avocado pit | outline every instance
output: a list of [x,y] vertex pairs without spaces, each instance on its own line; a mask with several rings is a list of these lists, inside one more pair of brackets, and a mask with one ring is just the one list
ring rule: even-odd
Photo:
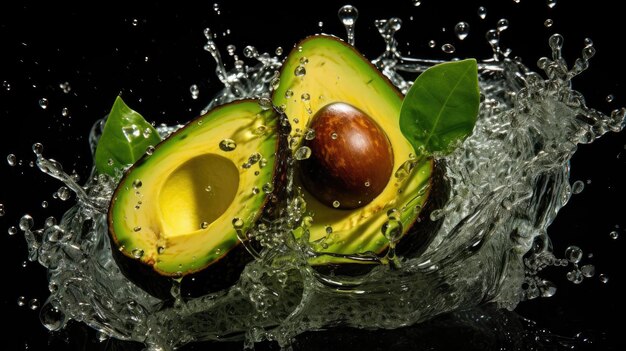
[[310,128],[314,130],[316,137],[312,140],[308,140],[303,144],[311,148],[311,156],[300,163],[300,177],[305,188],[321,202],[330,207],[344,209],[355,209],[366,205],[376,198],[386,187],[393,171],[393,152],[390,141],[380,126],[369,116],[358,108],[344,102],[335,102],[322,107],[312,118]]

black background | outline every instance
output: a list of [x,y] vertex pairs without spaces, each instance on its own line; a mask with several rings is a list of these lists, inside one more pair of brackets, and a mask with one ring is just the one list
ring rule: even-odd
[[[1,314],[6,325],[0,333],[2,350],[91,350],[142,349],[138,346],[112,341],[97,343],[91,330],[74,324],[65,331],[50,336],[38,321],[38,312],[17,305],[18,295],[44,302],[47,296],[46,272],[36,263],[26,263],[26,247],[21,233],[10,237],[5,229],[16,224],[23,213],[32,213],[39,228],[48,215],[58,216],[72,204],[53,199],[52,194],[61,184],[27,165],[33,159],[31,144],[38,141],[45,145],[45,155],[61,162],[68,171],[75,170],[84,179],[92,166],[86,137],[93,122],[107,113],[116,95],[122,93],[128,103],[150,120],[160,123],[184,122],[197,115],[220,86],[214,72],[215,65],[204,47],[203,29],[210,26],[230,68],[233,64],[224,47],[234,43],[241,58],[245,45],[254,45],[262,52],[273,52],[280,45],[286,52],[304,36],[320,32],[318,22],[323,21],[322,31],[345,37],[345,32],[335,13],[344,1],[297,1],[283,6],[272,2],[219,2],[220,13],[215,12],[212,1],[192,5],[171,1],[160,1],[144,6],[110,2],[85,2],[69,5],[56,2],[0,4],[0,81],[10,83],[11,89],[0,88],[0,200],[7,212],[0,220]],[[371,59],[384,49],[372,20],[397,16],[405,22],[398,36],[401,52],[428,58],[476,57],[485,59],[491,51],[483,36],[501,18],[508,18],[511,27],[502,34],[502,43],[533,69],[538,58],[549,54],[547,39],[554,31],[565,35],[564,55],[571,64],[580,54],[585,37],[592,38],[598,51],[588,71],[574,81],[574,87],[586,96],[588,104],[606,113],[626,103],[626,73],[623,67],[621,18],[618,1],[559,1],[556,7],[549,8],[544,1],[514,0],[470,1],[443,1],[425,0],[416,8],[411,0],[382,2],[352,1],[361,13],[356,25],[356,46]],[[576,286],[565,279],[565,268],[545,273],[559,285],[556,297],[521,303],[516,312],[538,323],[535,329],[579,341],[587,337],[593,342],[578,347],[586,349],[617,349],[624,344],[617,323],[625,311],[623,253],[626,249],[624,227],[626,133],[611,133],[591,145],[581,146],[571,163],[572,179],[588,182],[583,193],[574,196],[549,230],[557,254],[561,256],[568,245],[579,245],[586,254],[583,262],[596,265],[596,276]],[[558,343],[524,341],[522,346],[499,341],[481,341],[482,332],[456,328],[445,317],[427,325],[387,332],[332,331],[306,335],[295,344],[295,349],[337,348],[348,349],[443,349],[561,348]],[[456,39],[452,29],[459,20],[470,23],[470,34],[463,42]],[[24,164],[10,168],[3,158],[13,152]],[[453,43],[457,49],[453,56],[438,49],[445,42]],[[198,100],[193,100],[188,88],[196,83],[201,91]],[[489,10],[484,21],[475,12],[480,4]],[[45,96],[49,101],[48,109],[39,108],[38,101]],[[58,85],[69,81],[72,90],[65,94]],[[598,281],[599,272],[610,277],[606,285]],[[608,235],[614,229],[622,236],[614,241]],[[225,344],[218,347],[240,349],[242,344]],[[522,333],[527,328],[509,328],[509,333]],[[548,17],[555,21],[550,29],[543,25]],[[427,47],[430,39],[437,41],[437,49]],[[609,93],[616,96],[611,104],[604,99]],[[61,115],[62,107],[69,108],[69,118]],[[51,204],[45,210],[40,203],[45,200]],[[513,320],[518,315],[504,314]],[[263,348],[277,348],[267,343]],[[505,312],[492,312],[495,317]]]

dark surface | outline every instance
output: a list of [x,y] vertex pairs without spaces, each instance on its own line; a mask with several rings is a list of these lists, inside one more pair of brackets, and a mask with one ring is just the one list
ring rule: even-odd
[[[120,91],[128,104],[152,121],[161,122],[184,122],[196,116],[220,85],[213,72],[215,66],[209,54],[201,49],[206,41],[201,31],[208,26],[218,35],[217,42],[225,56],[225,45],[236,44],[239,55],[245,45],[254,45],[262,52],[273,52],[278,45],[287,50],[306,35],[319,32],[318,21],[323,21],[323,31],[345,37],[335,12],[345,2],[298,2],[285,7],[260,1],[251,6],[240,2],[220,2],[221,14],[214,12],[212,1],[194,5],[163,1],[144,7],[112,2],[86,2],[70,6],[51,1],[45,4],[3,2],[0,6],[0,82],[8,81],[11,91],[0,87],[0,203],[5,205],[6,215],[0,218],[1,266],[4,270],[0,307],[6,326],[2,332],[2,350],[141,350],[141,346],[113,341],[99,343],[91,330],[77,323],[61,333],[49,335],[38,321],[38,312],[17,305],[18,296],[45,301],[47,294],[46,272],[36,263],[21,264],[26,258],[26,247],[22,235],[8,236],[5,229],[16,224],[23,213],[32,213],[39,228],[48,215],[59,216],[73,201],[61,202],[51,197],[60,184],[27,165],[32,160],[31,143],[43,142],[46,155],[59,160],[68,171],[75,170],[84,179],[88,174],[91,160],[86,138],[92,123],[106,113]],[[379,349],[420,350],[565,349],[567,342],[577,343],[580,349],[623,349],[624,341],[617,323],[625,311],[624,266],[622,259],[626,237],[624,220],[626,133],[611,133],[593,144],[581,147],[572,161],[572,180],[590,181],[581,195],[575,195],[550,228],[556,254],[561,255],[569,244],[579,245],[586,254],[582,262],[596,265],[596,276],[576,286],[566,281],[564,268],[545,273],[560,287],[555,297],[522,303],[515,311],[537,322],[535,327],[505,311],[478,310],[469,319],[486,314],[489,323],[469,323],[466,315],[446,316],[425,325],[391,331],[336,330],[302,335],[293,349]],[[626,104],[626,74],[623,68],[619,2],[560,1],[552,10],[542,1],[428,1],[414,8],[410,0],[404,0],[394,7],[389,1],[376,6],[364,1],[351,2],[361,10],[356,27],[356,45],[371,59],[384,49],[372,20],[399,15],[405,23],[398,36],[402,52],[434,58],[451,58],[438,49],[445,41],[454,43],[459,57],[486,57],[490,51],[482,33],[496,25],[497,20],[505,16],[511,24],[501,41],[533,69],[538,57],[549,54],[547,39],[554,31],[565,34],[564,56],[571,62],[580,55],[584,38],[591,37],[598,51],[590,70],[574,81],[574,86],[586,96],[589,105],[605,112]],[[452,28],[460,20],[470,22],[470,35],[462,42],[455,40]],[[190,347],[186,349],[241,349],[241,343]],[[3,157],[12,152],[25,164],[9,168]],[[549,343],[524,337],[527,329],[548,337]],[[488,8],[487,18],[481,21],[475,13],[480,4]],[[196,83],[200,90],[199,100],[193,100],[188,88]],[[50,101],[47,110],[38,107],[38,100],[44,96]],[[58,84],[69,81],[72,91],[65,95]],[[606,285],[598,281],[599,272],[610,277]],[[555,21],[550,30],[542,25],[548,17]],[[621,234],[617,241],[608,237],[612,229]],[[262,344],[258,349],[278,349],[274,344]],[[428,48],[429,39],[437,40],[437,49]],[[70,117],[61,116],[62,107],[69,107]],[[616,96],[612,104],[604,100],[609,93]],[[44,199],[51,204],[45,210],[40,205]],[[512,334],[518,342],[507,342]],[[593,342],[580,344],[585,337]]]

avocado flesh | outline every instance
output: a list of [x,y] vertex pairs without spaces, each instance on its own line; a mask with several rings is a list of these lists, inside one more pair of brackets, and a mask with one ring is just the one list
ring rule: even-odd
[[[139,261],[163,276],[182,276],[202,270],[219,260],[240,243],[233,222],[237,218],[243,220],[243,227],[239,228],[244,233],[260,218],[268,202],[268,195],[262,191],[265,184],[273,185],[278,176],[277,165],[277,152],[279,145],[278,120],[279,114],[272,110],[263,110],[255,100],[243,100],[219,107],[193,121],[156,146],[152,155],[147,155],[130,168],[116,190],[109,211],[109,231],[116,248],[128,258]],[[219,142],[229,138],[237,144],[233,151],[224,151]],[[244,166],[256,152],[263,157],[249,166]]]
[[[287,58],[282,68],[279,88],[273,93],[273,103],[287,115],[292,125],[292,137],[299,141],[296,146],[302,143],[302,137],[311,119],[319,109],[333,102],[347,103],[363,111],[382,127],[391,143],[393,151],[394,173],[416,152],[402,134],[399,125],[399,119],[403,96],[375,67],[353,48],[335,37],[320,35],[307,38],[299,43]],[[313,224],[309,229],[311,242],[317,252],[347,255],[369,252],[381,253],[388,247],[389,241],[381,232],[382,225],[388,220],[387,212],[392,209],[398,210],[403,227],[403,235],[407,234],[418,220],[429,194],[434,163],[431,159],[421,158],[407,178],[396,178],[393,173],[385,189],[369,204],[353,210],[336,209],[322,204],[303,187],[298,177],[294,177],[294,185],[301,187],[309,211],[313,214]],[[314,264],[351,262],[331,255],[322,255],[310,261]],[[296,71],[300,71],[303,66],[307,74],[297,76]],[[311,97],[308,101],[301,99],[304,93]],[[293,232],[297,236],[302,235],[302,228]],[[332,233],[327,233],[327,226],[332,227]]]

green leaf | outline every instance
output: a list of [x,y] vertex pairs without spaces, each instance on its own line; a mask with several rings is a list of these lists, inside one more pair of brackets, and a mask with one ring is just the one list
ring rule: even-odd
[[158,133],[151,124],[146,121],[141,115],[127,106],[119,95],[115,101],[109,114],[101,137],[98,143],[95,154],[95,164],[97,172],[103,174],[108,174],[114,176],[121,170],[135,162],[144,155],[149,146],[154,146],[162,140]]
[[417,78],[404,99],[400,115],[400,127],[402,132],[412,145],[416,151],[425,154],[432,154],[436,152],[450,153],[455,146],[472,132],[477,118],[480,99],[478,80],[477,62],[473,59],[466,60],[449,62],[436,65],[426,70]]

